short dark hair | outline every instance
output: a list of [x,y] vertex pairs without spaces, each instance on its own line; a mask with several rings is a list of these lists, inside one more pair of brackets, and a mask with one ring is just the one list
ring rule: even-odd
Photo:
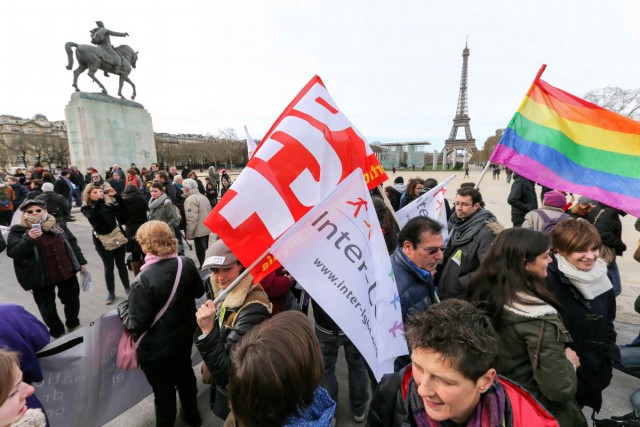
[[403,245],[405,241],[409,241],[413,244],[414,248],[421,242],[421,236],[423,232],[427,232],[433,235],[437,235],[442,233],[442,225],[436,221],[426,216],[420,216],[410,219],[400,231],[398,235],[398,242],[399,246]]
[[323,362],[320,346],[310,321],[303,313],[295,311],[285,311],[250,329],[231,351],[231,364],[229,372],[229,401],[235,418],[243,427],[280,426],[292,415],[298,414],[312,404],[322,375]]
[[431,305],[426,311],[414,312],[408,316],[405,328],[406,337],[412,351],[419,349],[430,351],[440,354],[444,360],[465,377],[475,382],[490,369],[495,366],[499,348],[499,337],[494,329],[490,320],[482,311],[466,301],[454,299],[448,299],[442,302]]
[[428,178],[424,180],[424,184],[425,188],[430,189],[431,189],[437,186],[438,185],[438,181],[434,178]]
[[476,188],[465,186],[467,187],[461,187],[457,190],[456,194],[463,197],[470,196],[473,204],[474,204],[478,203],[482,205],[483,202],[481,194]]
[[156,171],[154,175],[164,180],[165,183],[169,181],[169,178],[166,172],[164,171]]

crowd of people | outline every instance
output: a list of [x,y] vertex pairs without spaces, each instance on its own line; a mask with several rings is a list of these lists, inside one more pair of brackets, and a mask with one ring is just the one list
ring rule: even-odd
[[[485,206],[481,192],[470,182],[457,188],[451,206],[446,202],[448,237],[445,242],[442,224],[428,217],[415,217],[399,228],[392,214],[437,185],[435,178],[412,178],[405,187],[401,176],[384,189],[388,203],[373,193],[373,204],[382,228],[398,292],[409,355],[396,358],[393,371],[377,382],[361,353],[322,307],[311,299],[283,267],[257,283],[228,246],[202,223],[232,183],[228,173],[211,166],[203,180],[187,167],[164,170],[155,162],[148,170],[132,164],[126,173],[115,164],[103,175],[89,167],[84,176],[74,166],[55,176],[39,167],[17,172],[0,183],[0,220],[10,228],[6,244],[0,237],[0,248],[12,259],[18,284],[32,293],[44,324],[18,306],[0,304],[0,324],[8,337],[0,345],[0,426],[11,425],[31,413],[42,426],[47,420],[32,411],[41,407],[29,384],[41,377],[35,352],[49,341],[79,328],[80,288],[77,273],[86,271],[87,261],[68,225],[74,202],[91,226],[93,245],[103,264],[107,305],[116,302],[115,268],[124,292],[117,310],[124,328],[139,342],[138,361],[153,391],[157,426],[173,426],[178,415],[190,426],[203,425],[197,402],[197,380],[190,363],[193,345],[202,357],[202,380],[210,385],[209,409],[229,426],[333,425],[339,388],[335,370],[340,346],[347,361],[349,405],[354,422],[378,426],[587,426],[583,408],[601,409],[614,366],[638,375],[640,338],[621,350],[616,344],[616,297],[622,289],[616,259],[627,249],[621,239],[620,211],[593,200],[550,189],[542,191],[539,208],[534,183],[513,172],[510,197],[512,228],[502,224]],[[195,245],[195,260],[184,255],[184,243]],[[56,292],[64,308],[64,323],[56,312]],[[638,419],[637,411],[623,417],[630,422]],[[37,331],[38,340],[27,340],[30,330]],[[205,302],[197,308],[195,301],[205,295]],[[640,388],[631,401],[640,402]],[[314,323],[306,314],[311,305]]]

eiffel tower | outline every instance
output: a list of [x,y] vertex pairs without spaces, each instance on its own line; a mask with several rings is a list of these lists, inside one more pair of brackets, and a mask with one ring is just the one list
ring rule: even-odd
[[[468,154],[472,154],[477,151],[475,140],[472,136],[470,125],[470,119],[468,115],[467,88],[468,62],[469,50],[466,43],[462,54],[463,60],[463,64],[460,84],[460,88],[456,114],[453,120],[453,126],[449,137],[445,142],[443,163],[450,163],[445,160],[451,156],[451,163],[455,164],[458,150],[464,150],[464,164],[468,163]],[[465,139],[456,139],[459,128],[464,128],[465,134]]]

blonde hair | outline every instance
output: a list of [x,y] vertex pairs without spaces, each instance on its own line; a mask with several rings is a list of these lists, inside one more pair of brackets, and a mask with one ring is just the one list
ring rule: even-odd
[[136,239],[140,245],[145,245],[147,252],[157,256],[166,256],[177,252],[177,242],[174,234],[169,225],[162,221],[153,220],[145,223],[136,231]]
[[19,362],[18,353],[0,348],[0,406],[5,402],[14,386],[15,380],[16,380],[15,373],[16,368],[19,368]]
[[90,199],[90,194],[93,189],[101,189],[103,188],[94,184],[88,184],[85,188],[83,192],[83,196],[82,198],[85,205],[91,204],[92,202]]

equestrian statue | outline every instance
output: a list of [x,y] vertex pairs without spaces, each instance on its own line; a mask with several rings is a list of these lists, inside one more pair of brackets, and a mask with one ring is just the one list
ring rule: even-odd
[[91,30],[91,45],[68,42],[65,45],[68,61],[67,69],[71,70],[73,66],[73,53],[72,48],[76,47],[76,55],[79,65],[74,71],[73,86],[78,93],[80,90],[77,84],[78,76],[88,69],[88,76],[101,87],[103,94],[108,94],[103,84],[96,78],[95,74],[99,69],[104,71],[104,76],[109,77],[109,73],[119,75],[119,85],[118,94],[121,98],[126,99],[122,94],[122,88],[125,81],[131,85],[133,92],[131,99],[135,99],[136,93],[135,85],[128,77],[138,60],[137,52],[127,45],[121,45],[115,48],[111,45],[110,36],[121,37],[126,37],[130,34],[117,32],[106,29],[101,21],[96,21],[97,27]]

